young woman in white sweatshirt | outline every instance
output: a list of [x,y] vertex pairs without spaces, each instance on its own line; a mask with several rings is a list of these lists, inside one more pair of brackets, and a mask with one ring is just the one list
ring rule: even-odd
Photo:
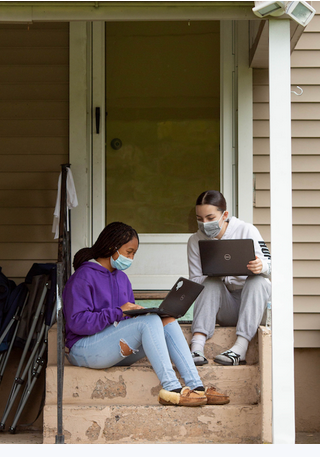
[[[242,221],[235,217],[230,218],[224,196],[219,191],[209,190],[201,194],[196,200],[196,214],[199,230],[188,239],[188,254],[189,278],[194,281],[203,284],[205,288],[195,303],[192,330],[191,350],[193,359],[196,365],[203,365],[209,362],[204,355],[205,341],[213,336],[216,323],[222,326],[236,326],[237,339],[234,345],[226,351],[214,357],[214,361],[224,365],[237,365],[246,363],[246,354],[249,343],[255,334],[263,318],[267,304],[271,294],[271,257],[268,249],[257,228],[251,224]],[[202,273],[198,241],[203,240],[245,239],[247,238],[253,239],[256,258],[247,265],[248,269],[255,274],[251,276],[206,277]]]

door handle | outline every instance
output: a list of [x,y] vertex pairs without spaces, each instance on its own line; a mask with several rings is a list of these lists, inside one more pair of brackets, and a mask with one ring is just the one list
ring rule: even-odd
[[100,107],[96,107],[95,112],[96,128],[96,133],[99,134],[100,132]]
[[115,150],[119,150],[122,146],[122,141],[119,139],[118,138],[114,138],[111,142],[111,147]]

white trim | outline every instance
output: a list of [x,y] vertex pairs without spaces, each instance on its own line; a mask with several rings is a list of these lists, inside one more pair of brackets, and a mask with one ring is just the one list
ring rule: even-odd
[[154,290],[158,291],[159,290],[163,291],[170,290],[178,279],[181,277],[188,279],[188,272],[183,272],[178,275],[149,275],[149,276],[145,274],[141,275],[132,275],[128,271],[127,275],[132,284],[133,290],[136,291],[146,290],[150,291]]
[[[92,239],[94,243],[98,236],[105,226],[105,110],[106,112],[105,103],[105,21],[100,21],[92,24],[93,34],[92,61],[92,78],[93,82],[92,103],[92,176]],[[96,127],[95,111],[96,107],[100,107],[100,130],[98,135]]]
[[221,191],[227,201],[229,212],[234,213],[234,194],[233,171],[234,159],[233,136],[233,99],[234,95],[233,90],[234,66],[233,41],[233,25],[232,21],[224,21],[220,23],[220,182]]
[[91,234],[91,181],[90,158],[91,153],[89,140],[90,136],[90,120],[87,114],[91,101],[88,97],[88,93],[87,89],[90,77],[88,73],[87,57],[88,49],[88,36],[90,32],[86,22],[70,23],[69,39],[70,41],[69,70],[69,155],[72,172],[79,202],[79,206],[73,209],[71,213],[71,252],[72,260],[75,253],[81,248],[85,246],[91,246],[92,239]]
[[252,70],[249,66],[249,25],[247,21],[239,21],[237,33],[237,47],[238,87],[238,164],[238,217],[246,222],[253,223],[253,104],[252,81]]
[[291,163],[291,118],[290,43],[290,20],[269,19],[269,86],[270,120],[270,179],[272,270],[272,366],[273,410],[273,444],[295,444],[294,352],[293,329],[293,280],[292,257],[292,198]]
[[196,21],[211,20],[228,20],[232,19],[245,20],[261,20],[252,11],[252,2],[241,2],[237,1],[219,2],[211,2],[181,1],[177,7],[177,2],[154,2],[150,1],[134,2],[113,1],[85,2],[78,1],[54,2],[43,1],[35,2],[23,2],[19,1],[15,2],[0,2],[1,22],[27,22],[52,21],[56,22],[65,21],[157,21],[192,20]]
[[140,244],[185,244],[187,243],[189,238],[190,238],[190,233],[181,234],[173,233],[156,233],[154,234],[139,234],[139,238]]

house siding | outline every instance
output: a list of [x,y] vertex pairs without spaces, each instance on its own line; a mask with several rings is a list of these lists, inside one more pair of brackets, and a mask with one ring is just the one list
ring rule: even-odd
[[0,210],[0,265],[4,273],[18,283],[22,281],[34,262],[57,262],[57,243],[52,232],[53,215],[57,193],[57,184],[61,163],[68,163],[69,136],[69,23],[47,23],[29,24],[0,24]]
[[[293,239],[293,282],[294,304],[294,340],[295,348],[320,348],[320,180],[320,2],[312,2],[317,12],[315,16],[303,33],[291,57],[291,75],[292,91],[300,93],[298,86],[303,89],[302,95],[292,94],[292,183]],[[254,137],[253,141],[254,163],[254,222],[272,251],[270,243],[270,186],[269,163],[269,138],[268,69],[253,69],[253,76],[253,127]],[[272,223],[282,224],[280,220]]]
[[[0,265],[4,273],[18,282],[22,281],[33,262],[55,262],[57,258],[57,244],[51,232],[60,164],[68,162],[69,84],[69,23],[46,23],[29,24],[0,24],[0,31],[0,227]],[[295,348],[320,347],[320,151],[320,2],[312,2],[318,13],[306,29],[292,54],[291,65],[292,90],[300,91],[295,86],[303,87],[303,95],[292,95],[293,262]],[[270,248],[270,206],[269,141],[268,71],[264,69],[253,69],[254,155],[254,221]]]

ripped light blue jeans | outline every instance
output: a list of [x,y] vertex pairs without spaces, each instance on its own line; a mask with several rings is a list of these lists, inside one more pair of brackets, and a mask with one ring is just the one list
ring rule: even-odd
[[98,369],[109,368],[113,366],[128,366],[146,356],[149,360],[163,388],[168,390],[179,389],[181,385],[171,364],[171,360],[175,365],[186,385],[192,389],[203,385],[191,356],[189,347],[178,322],[174,321],[163,327],[161,318],[154,313],[124,320],[109,326],[99,333],[82,338],[73,345],[67,359],[74,365]]

